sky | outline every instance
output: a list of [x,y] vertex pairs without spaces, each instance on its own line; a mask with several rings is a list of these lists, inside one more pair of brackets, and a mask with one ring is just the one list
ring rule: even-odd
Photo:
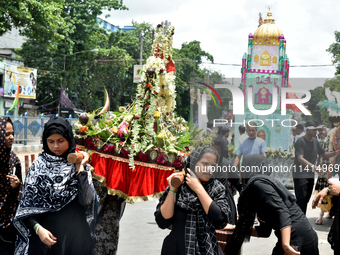
[[[249,33],[254,33],[258,25],[259,11],[265,19],[268,10],[266,6],[271,5],[271,10],[276,24],[282,31],[287,41],[287,48],[286,52],[290,61],[290,78],[334,78],[335,66],[319,67],[293,67],[299,65],[332,65],[332,56],[325,50],[335,41],[334,30],[340,30],[340,5],[337,1],[295,0],[276,1],[258,0],[243,0],[238,1],[232,0],[213,0],[209,1],[197,0],[164,0],[160,1],[152,0],[122,0],[129,9],[124,11],[104,11],[102,18],[115,25],[122,26],[131,25],[133,20],[139,22],[147,22],[155,26],[165,20],[170,21],[175,26],[174,47],[181,48],[182,43],[197,40],[201,42],[201,48],[214,56],[214,65],[206,64],[201,66],[222,72],[226,77],[240,78],[240,66],[217,65],[220,63],[225,64],[241,64],[243,54],[247,51],[248,37]],[[317,79],[318,82],[312,83],[312,87],[321,86],[324,79]],[[110,18],[105,18],[105,14],[111,14]]]

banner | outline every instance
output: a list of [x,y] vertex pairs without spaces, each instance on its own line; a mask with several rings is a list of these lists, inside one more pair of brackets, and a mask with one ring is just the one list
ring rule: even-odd
[[141,82],[141,76],[139,75],[140,73],[143,69],[143,65],[134,65],[133,70],[133,82],[136,83]]
[[70,108],[78,110],[73,104],[68,97],[63,87],[61,85],[60,96],[60,104]]
[[13,98],[16,96],[17,91],[19,82],[20,82],[19,90],[19,98],[24,98],[35,99],[36,97],[37,74],[37,69],[29,68],[18,66],[11,65],[5,64],[5,70],[4,97],[8,97]]

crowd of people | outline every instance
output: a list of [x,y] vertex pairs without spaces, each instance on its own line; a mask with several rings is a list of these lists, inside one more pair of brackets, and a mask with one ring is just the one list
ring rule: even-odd
[[[281,182],[271,177],[270,164],[266,156],[268,151],[263,134],[257,130],[256,123],[252,122],[239,127],[239,144],[234,163],[229,160],[228,143],[234,143],[235,136],[230,139],[231,131],[225,127],[219,128],[211,146],[198,147],[191,152],[185,163],[184,173],[173,173],[167,178],[168,186],[160,198],[154,214],[156,222],[161,229],[170,228],[171,232],[164,240],[160,254],[208,254],[212,255],[238,254],[244,241],[252,237],[269,237],[273,229],[278,240],[271,254],[318,254],[318,237],[306,216],[307,206],[313,192],[315,171],[320,175],[315,186],[316,195],[312,203],[313,207],[320,207],[320,218],[314,223],[322,224],[322,215],[326,210],[334,220],[328,236],[328,240],[335,254],[340,254],[340,211],[339,204],[340,182],[333,169],[340,169],[340,127],[336,127],[331,130],[324,126],[319,126],[313,121],[307,121],[305,127],[298,125],[293,129],[291,142],[295,149],[294,166],[302,171],[293,171],[294,193],[285,188]],[[79,254],[117,254],[118,227],[121,214],[117,213],[122,205],[115,197],[109,195],[105,187],[93,178],[88,161],[89,157],[87,153],[83,153],[84,160],[73,165],[67,161],[67,156],[77,150],[72,129],[68,121],[60,117],[53,117],[45,125],[42,138],[43,150],[29,168],[25,180],[22,179],[20,161],[12,150],[14,135],[13,122],[8,118],[0,117],[0,126],[1,193],[0,202],[0,254],[58,255]],[[233,234],[223,249],[218,243],[216,231],[228,225],[233,227]],[[172,186],[171,179],[178,175],[184,175],[184,182],[178,187]],[[222,171],[217,169],[230,169],[252,168],[252,171]],[[206,135],[216,132],[210,125]],[[239,191],[239,198],[236,204],[234,197]]]
[[[313,200],[313,209],[317,206],[322,208],[326,198],[332,196],[327,207],[333,210],[334,221],[328,236],[328,240],[335,254],[339,254],[339,227],[340,207],[334,202],[339,200],[340,186],[339,177],[335,180],[327,180],[336,172],[331,169],[339,169],[340,157],[340,143],[340,127],[330,130],[325,126],[319,126],[313,121],[307,121],[305,127],[300,124],[293,129],[291,143],[295,150],[294,165],[297,171],[293,171],[294,192],[289,191],[281,182],[271,177],[270,164],[266,157],[267,149],[263,132],[258,132],[256,123],[250,122],[246,127],[239,126],[239,145],[234,163],[228,161],[228,136],[230,132],[227,127],[219,127],[212,145],[204,148],[198,148],[190,154],[184,182],[177,190],[171,186],[171,179],[176,173],[168,178],[169,186],[162,196],[155,212],[156,221],[160,228],[172,228],[171,233],[165,238],[161,254],[239,254],[243,242],[252,236],[261,237],[269,237],[273,229],[278,241],[271,254],[319,254],[318,245],[318,236],[306,216],[307,206],[313,192],[315,171],[320,175],[315,188],[318,193]],[[231,238],[223,250],[218,246],[216,238],[211,239],[211,225],[216,229],[222,227],[215,224],[218,218],[220,223],[236,225]],[[209,226],[205,234],[209,236],[209,242],[202,241],[202,235],[185,227],[192,223],[192,207],[191,203],[197,205],[196,212],[204,215],[204,226]],[[227,202],[226,207],[222,206],[215,208],[214,204],[221,203],[222,194],[218,196],[210,194],[206,187],[213,180],[218,180],[224,188],[221,192]],[[217,171],[228,165],[240,169],[249,167],[253,171]],[[190,197],[190,206],[184,207],[182,203],[184,192]],[[240,193],[236,210],[236,204],[233,196],[236,190]],[[214,132],[210,122],[205,136]],[[195,188],[191,187],[192,177],[197,179]],[[208,197],[208,205],[202,197],[202,190]],[[207,152],[211,154],[211,159],[205,162]],[[213,246],[219,249],[206,249],[205,245]],[[195,249],[195,253],[188,253],[188,249]],[[206,174],[209,178],[202,178],[202,173]],[[207,171],[205,166],[210,166],[211,171]],[[315,224],[323,224],[320,220]],[[259,225],[253,225],[258,221]],[[201,202],[198,207],[197,201]]]

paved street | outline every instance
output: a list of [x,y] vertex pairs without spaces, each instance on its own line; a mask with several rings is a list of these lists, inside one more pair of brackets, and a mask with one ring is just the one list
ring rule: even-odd
[[[158,202],[158,200],[131,204],[127,204],[125,210],[123,217],[120,223],[120,236],[118,248],[118,255],[159,255],[164,237],[169,233],[169,230],[162,230],[156,225],[153,213]],[[319,247],[320,255],[330,255],[334,253],[327,241],[327,235],[333,220],[323,218],[323,225],[315,225],[314,223],[319,213],[319,209],[312,210],[310,204],[308,207],[307,216],[313,226],[317,232],[319,239]],[[250,242],[243,245],[242,255],[260,255],[271,254],[271,251],[277,240],[273,232],[270,238],[251,238]]]

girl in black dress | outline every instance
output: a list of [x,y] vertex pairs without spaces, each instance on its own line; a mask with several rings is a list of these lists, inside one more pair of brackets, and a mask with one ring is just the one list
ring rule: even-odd
[[21,163],[19,159],[11,149],[13,144],[14,137],[13,124],[9,117],[0,117],[0,255],[13,255],[15,246],[16,235],[16,231],[13,225],[14,216],[19,203],[22,191]]
[[161,197],[155,213],[155,218],[158,225],[162,229],[171,227],[172,231],[164,240],[161,255],[203,254],[216,255],[223,254],[217,241],[215,229],[221,229],[229,222],[230,216],[230,210],[228,205],[224,186],[218,180],[210,178],[213,170],[218,160],[218,152],[212,147],[208,146],[206,147],[200,147],[191,153],[187,161],[188,172],[182,185],[177,189],[171,186],[171,179],[178,174],[173,174],[167,178],[169,185]]
[[[245,156],[242,163],[241,172],[242,182],[245,183],[245,187],[240,196],[238,205],[239,219],[233,234],[225,249],[226,254],[237,254],[246,237],[249,241],[250,235],[260,237],[269,237],[273,228],[278,239],[278,241],[271,254],[289,254],[315,255],[319,254],[318,247],[318,237],[308,220],[296,203],[296,199],[291,192],[286,189],[280,182],[268,176],[271,170],[268,159],[262,155],[256,154]],[[260,224],[261,225],[253,227],[256,214]]]
[[72,164],[67,161],[67,155],[75,151],[75,143],[71,126],[68,121],[63,118],[57,117],[51,119],[46,123],[43,134],[43,151],[32,164],[28,171],[25,181],[23,194],[17,212],[14,224],[18,231],[19,237],[16,246],[15,254],[44,255],[67,255],[71,254],[80,255],[89,255],[93,253],[95,217],[97,206],[97,197],[92,184],[92,178],[90,170],[86,163],[88,159],[88,155],[84,153],[84,160],[78,164]]

